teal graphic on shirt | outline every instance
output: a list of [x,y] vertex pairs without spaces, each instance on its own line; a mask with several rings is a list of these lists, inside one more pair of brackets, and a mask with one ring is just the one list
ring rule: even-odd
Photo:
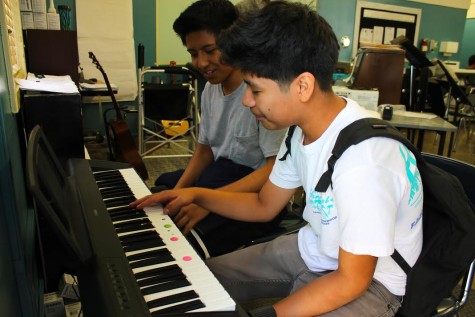
[[420,174],[417,168],[416,160],[413,156],[411,152],[405,147],[401,145],[399,149],[402,156],[405,161],[405,165],[406,173],[408,180],[411,185],[410,194],[408,205],[412,207],[416,207],[421,204],[423,199],[422,182]]
[[321,214],[321,222],[325,225],[329,223],[329,222],[337,218],[335,217],[331,217],[332,211],[335,208],[334,199],[333,197],[324,193],[320,193],[313,190],[310,195],[309,199],[309,203],[314,213]]

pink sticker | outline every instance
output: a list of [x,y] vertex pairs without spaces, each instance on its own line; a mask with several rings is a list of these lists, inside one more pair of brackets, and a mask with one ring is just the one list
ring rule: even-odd
[[184,256],[182,259],[185,261],[191,261],[192,259],[192,257],[190,256]]
[[174,236],[175,237],[171,237],[170,240],[173,241],[178,241],[179,238]]

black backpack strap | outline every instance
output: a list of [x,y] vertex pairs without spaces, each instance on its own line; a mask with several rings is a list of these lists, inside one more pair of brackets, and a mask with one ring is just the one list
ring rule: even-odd
[[411,267],[398,251],[395,249],[393,254],[391,256],[393,259],[407,275],[408,275],[411,269]]
[[384,120],[376,118],[363,118],[352,123],[340,131],[334,147],[332,151],[332,155],[327,162],[328,168],[321,177],[315,188],[315,191],[320,192],[325,192],[332,183],[332,177],[334,166],[336,162],[350,146],[355,145],[367,139],[374,137],[385,137],[397,140],[402,143],[415,155],[418,162],[424,161],[420,153],[406,137],[400,133],[398,129],[394,127]]
[[[332,155],[327,162],[328,168],[321,177],[316,186],[314,191],[321,192],[325,192],[332,183],[332,176],[335,163],[350,146],[355,145],[367,139],[374,137],[387,137],[398,141],[405,145],[414,155],[416,158],[418,165],[426,163],[420,152],[405,136],[400,133],[398,129],[394,127],[387,122],[377,118],[363,118],[365,119],[360,119],[350,124],[340,131],[334,147],[332,151]],[[407,275],[411,269],[411,267],[407,262],[396,249],[391,256],[395,261],[403,270]]]
[[283,156],[280,158],[278,159],[281,161],[285,161],[287,157],[287,155],[291,154],[291,140],[296,127],[296,125],[293,125],[289,127],[285,141],[286,149],[287,149]]

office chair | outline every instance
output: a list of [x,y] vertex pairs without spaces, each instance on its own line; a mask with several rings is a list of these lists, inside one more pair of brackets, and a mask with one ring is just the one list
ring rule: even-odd
[[[199,118],[197,90],[197,77],[195,72],[184,66],[156,66],[139,69],[138,128],[139,135],[138,139],[139,151],[143,159],[152,158],[191,157],[193,153],[197,137]],[[148,74],[169,76],[166,82],[151,82],[145,80]],[[172,146],[177,150],[167,151],[158,151]],[[182,80],[176,80],[179,76]]]
[[[461,161],[437,155],[425,153],[421,153],[426,161],[452,174],[458,178],[462,184],[467,195],[472,202],[475,203],[475,182],[473,181],[475,178],[475,166]],[[437,308],[437,312],[432,317],[439,317],[458,316],[459,312],[467,302],[470,292],[475,270],[475,259],[473,260],[467,272],[452,295],[446,298],[444,298]]]

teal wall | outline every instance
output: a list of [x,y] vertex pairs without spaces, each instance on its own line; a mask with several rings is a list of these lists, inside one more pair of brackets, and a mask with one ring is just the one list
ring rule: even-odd
[[[134,32],[136,45],[142,43],[145,47],[145,65],[152,65],[158,62],[162,64],[174,60],[181,64],[188,62],[189,58],[179,39],[172,30],[172,24],[181,11],[195,0],[133,0],[134,20]],[[471,24],[471,20],[466,20],[466,10],[445,7],[404,0],[369,0],[373,2],[413,8],[418,8],[422,10],[419,39],[426,38],[433,39],[439,42],[444,41],[455,41],[460,43],[459,52],[450,57],[451,60],[460,60],[462,65],[474,50],[473,27],[465,29],[465,24]],[[318,11],[332,26],[338,38],[347,34],[353,40],[354,25],[355,21],[356,0],[318,0]],[[345,62],[352,61],[352,46],[340,50],[340,61]],[[75,29],[76,23],[74,14],[75,0],[65,0],[60,4],[67,4],[73,8],[71,24]],[[431,58],[447,59],[440,54],[432,53],[427,56]],[[159,52],[157,57],[157,44],[155,40],[157,31],[159,40],[158,46]],[[158,19],[155,19],[158,4]],[[310,0],[299,0],[306,3]],[[230,0],[235,3],[240,0]]]
[[[179,13],[195,0],[133,0],[134,32],[136,48],[140,42],[145,48],[145,65],[150,66],[156,64],[165,64],[173,60],[180,64],[189,62],[189,57],[180,40],[172,30],[172,25]],[[461,60],[461,67],[466,66],[466,61],[471,54],[475,54],[473,32],[475,27],[472,20],[466,20],[466,10],[445,7],[404,0],[369,0],[371,2],[422,9],[419,35],[419,39],[426,38],[438,41],[454,41],[459,42],[459,52],[448,58],[439,53],[435,52],[428,54],[429,59],[437,58],[443,60]],[[356,4],[357,0],[318,0],[318,11],[332,26],[338,38],[344,35],[348,35],[353,40]],[[87,106],[85,110],[84,128],[93,130],[98,128],[97,107]],[[350,62],[353,56],[352,51],[352,44],[350,47],[341,49],[339,58],[340,62]],[[68,4],[73,8],[71,24],[75,29],[76,21],[74,16],[75,0],[65,0],[60,4]],[[135,122],[133,114],[129,121],[129,125],[133,126]],[[310,3],[312,0],[292,0]],[[158,46],[155,40],[158,32]],[[230,0],[235,3],[240,0]]]
[[[372,0],[371,2],[421,9],[421,20],[419,32],[419,43],[422,38],[426,38],[433,39],[439,42],[444,41],[454,41],[459,42],[459,53],[450,57],[451,60],[458,60],[459,56],[463,55],[463,37],[467,10],[457,9],[403,0]],[[318,11],[332,26],[338,38],[344,35],[350,36],[353,44],[356,4],[356,0],[318,0]],[[352,60],[352,43],[349,48],[341,48],[339,59],[342,62],[347,62]],[[432,53],[427,55],[429,59],[437,58],[443,60],[448,59],[440,54]]]
[[463,43],[462,48],[461,54],[459,54],[461,63],[461,67],[466,67],[468,63],[468,60],[470,56],[475,54],[475,19],[467,19],[466,21],[465,30],[462,42]]
[[[134,32],[135,46],[137,47],[140,43],[144,45],[145,49],[145,53],[144,64],[149,66],[154,64],[156,60],[156,33],[157,31],[155,19],[156,13],[156,0],[133,0],[133,8]],[[183,2],[180,0],[176,2]]]

